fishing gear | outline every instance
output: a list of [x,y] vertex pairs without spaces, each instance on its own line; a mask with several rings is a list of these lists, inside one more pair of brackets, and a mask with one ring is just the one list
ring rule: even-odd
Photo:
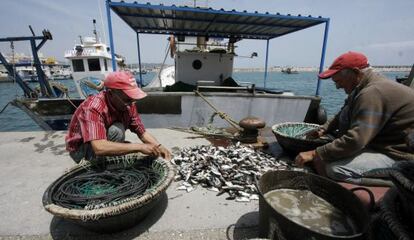
[[108,206],[112,206],[120,204],[126,199],[139,196],[145,193],[147,190],[152,188],[157,182],[160,176],[161,175],[152,169],[144,167],[138,167],[140,168],[121,169],[107,170],[100,172],[89,170],[62,183],[52,197],[54,203],[63,207],[74,209],[96,209]]

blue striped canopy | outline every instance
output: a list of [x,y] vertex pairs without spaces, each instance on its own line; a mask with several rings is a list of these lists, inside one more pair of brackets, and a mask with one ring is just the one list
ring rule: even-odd
[[133,3],[122,2],[108,2],[111,9],[135,31],[139,33],[162,34],[169,34],[191,36],[203,36],[227,38],[242,39],[271,39],[314,26],[329,21],[329,18],[306,16],[294,16],[289,14],[285,15],[279,14],[263,13],[231,10],[227,11],[223,9],[217,10],[210,8],[179,6],[174,5],[170,6]]

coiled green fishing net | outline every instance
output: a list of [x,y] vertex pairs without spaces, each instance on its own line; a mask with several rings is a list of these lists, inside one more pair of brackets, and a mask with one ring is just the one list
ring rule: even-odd
[[156,187],[163,175],[163,168],[158,164],[154,162],[152,166],[146,167],[142,166],[138,167],[131,167],[107,170],[103,171],[97,171],[92,168],[87,169],[86,171],[69,179],[61,184],[58,188],[52,195],[52,199],[54,203],[63,207],[71,209],[84,209],[89,210],[118,205],[136,197],[140,196]]

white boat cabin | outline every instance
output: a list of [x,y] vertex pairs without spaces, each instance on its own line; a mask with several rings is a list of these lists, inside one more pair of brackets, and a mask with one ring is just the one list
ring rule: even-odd
[[[82,98],[86,97],[81,89],[80,84],[81,80],[94,78],[97,79],[104,79],[107,74],[113,71],[112,66],[111,60],[112,60],[110,49],[106,44],[102,43],[95,37],[86,37],[82,39],[80,44],[75,44],[74,49],[65,51],[65,58],[69,60],[70,66],[72,72],[72,76],[79,94]],[[116,60],[119,66],[123,61],[123,59],[119,57],[116,57]]]

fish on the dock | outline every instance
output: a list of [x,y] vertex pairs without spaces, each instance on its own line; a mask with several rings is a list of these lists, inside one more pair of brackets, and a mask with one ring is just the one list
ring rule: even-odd
[[278,170],[291,169],[291,166],[285,162],[263,152],[254,149],[248,146],[244,146],[237,142],[236,144],[225,147],[206,146],[206,145],[181,148],[174,151],[174,156],[171,162],[177,166],[178,174],[175,179],[177,181],[183,180],[184,181],[178,189],[183,190],[192,191],[191,186],[199,185],[209,190],[217,192],[217,195],[221,195],[226,192],[229,196],[225,199],[235,200],[239,202],[245,202],[258,199],[257,190],[254,184],[257,179],[268,170]]

